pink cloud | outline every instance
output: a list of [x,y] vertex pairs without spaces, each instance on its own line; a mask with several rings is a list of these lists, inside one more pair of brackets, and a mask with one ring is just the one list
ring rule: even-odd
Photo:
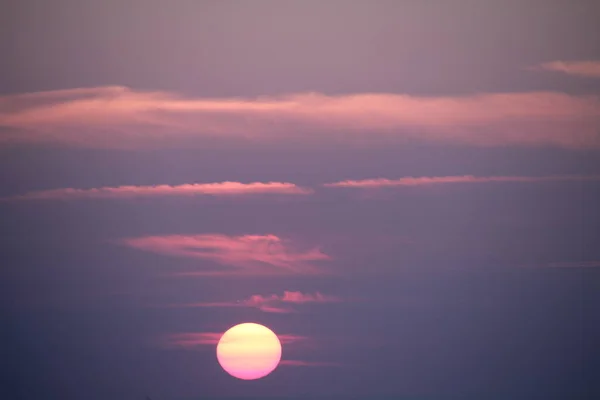
[[318,93],[303,93],[259,98],[189,98],[166,92],[138,91],[123,87],[101,87],[25,94],[0,97],[0,127],[6,128],[0,135],[0,143],[27,143],[54,142],[77,146],[135,148],[175,145],[189,138],[210,136],[248,138],[272,141],[295,137],[305,141],[322,140],[330,133],[338,136],[342,134],[350,139],[362,134],[370,140],[388,137],[486,146],[505,145],[548,145],[568,147],[600,147],[600,97],[591,95],[578,96],[554,92],[487,93],[462,96],[415,96],[399,94],[371,93],[331,96]]
[[192,196],[199,195],[222,196],[229,196],[259,194],[278,194],[295,195],[310,194],[311,190],[299,187],[291,183],[281,182],[269,182],[265,183],[257,182],[249,183],[231,182],[227,181],[215,183],[201,183],[177,185],[133,186],[105,187],[86,189],[67,188],[32,192],[16,196],[0,199],[5,201],[10,200],[28,200],[81,199],[89,198],[108,199],[116,199],[140,197],[165,196]]
[[124,239],[120,243],[137,249],[165,255],[210,260],[222,265],[234,268],[227,271],[200,271],[190,273],[198,275],[213,275],[217,276],[246,274],[255,275],[290,274],[316,274],[324,272],[312,264],[317,261],[328,260],[330,257],[323,253],[319,248],[299,249],[288,240],[282,239],[274,235],[253,235],[231,236],[216,234],[204,234],[200,235],[182,235],[150,236]]
[[[174,348],[193,349],[200,346],[211,345],[216,345],[219,341],[224,332],[223,333],[213,332],[192,332],[190,333],[178,333],[167,335],[162,341],[162,346],[169,348]],[[308,340],[308,337],[290,334],[278,334],[277,336],[282,344],[293,344]]]
[[362,180],[349,180],[325,184],[322,186],[329,187],[366,188],[376,188],[402,186],[420,186],[441,184],[462,183],[481,183],[504,182],[536,182],[559,181],[593,181],[600,180],[600,176],[542,176],[538,177],[526,176],[496,176],[478,177],[470,175],[462,176],[448,176],[426,177],[406,177],[393,180],[382,178]]
[[322,294],[318,292],[313,294],[309,293],[304,293],[297,291],[284,291],[283,295],[278,295],[274,294],[269,296],[253,295],[246,299],[241,301],[229,302],[217,302],[191,303],[180,305],[182,307],[253,307],[265,312],[276,313],[288,313],[293,312],[293,309],[284,306],[293,304],[326,303],[339,302],[342,300],[336,297]]
[[585,77],[600,78],[600,61],[553,61],[551,62],[544,63],[530,69],[536,70],[545,70],[549,71],[560,72],[571,75],[575,75]]
[[318,292],[313,294],[309,293],[304,293],[297,291],[284,291],[283,295],[279,296],[279,295],[264,296],[258,295],[251,296],[246,302],[251,305],[257,305],[274,302],[292,303],[296,304],[319,303],[337,302],[340,300],[333,296],[324,295]]

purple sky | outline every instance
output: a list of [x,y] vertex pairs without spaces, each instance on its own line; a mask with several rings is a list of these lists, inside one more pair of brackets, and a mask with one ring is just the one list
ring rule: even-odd
[[[481,399],[600,398],[598,342],[600,335],[600,74],[600,3],[589,0],[506,1],[296,0],[170,0],[9,0],[0,3],[0,232],[1,399],[184,399],[280,396],[302,398],[376,398]],[[242,322],[259,322],[274,330],[283,341],[283,364],[264,379],[247,383],[228,376],[216,362],[215,341],[227,328]]]

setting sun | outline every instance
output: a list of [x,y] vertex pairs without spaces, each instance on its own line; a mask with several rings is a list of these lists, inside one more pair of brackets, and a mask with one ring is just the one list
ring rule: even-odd
[[226,331],[220,339],[217,346],[217,359],[224,370],[234,377],[245,380],[252,380],[261,378],[272,372],[277,366],[281,358],[281,354],[282,350],[280,341],[274,332],[264,326],[254,323],[244,323],[235,326]]

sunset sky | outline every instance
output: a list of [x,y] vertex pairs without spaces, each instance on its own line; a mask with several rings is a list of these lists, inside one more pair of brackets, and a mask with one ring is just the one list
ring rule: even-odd
[[[9,0],[0,2],[0,318],[0,398],[20,400],[191,399],[277,396],[310,398],[484,399],[600,399],[600,206],[600,1],[586,0]],[[269,375],[254,382],[229,377],[217,362],[215,346],[224,331],[245,321],[263,324],[276,333],[283,347],[280,365]]]

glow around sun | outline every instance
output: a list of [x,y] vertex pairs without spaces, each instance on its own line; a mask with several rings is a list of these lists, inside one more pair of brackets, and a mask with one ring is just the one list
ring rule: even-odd
[[276,368],[280,361],[282,350],[281,344],[275,333],[266,327],[262,325],[254,323],[244,323],[235,326],[226,331],[220,339],[216,350],[218,362],[224,370],[234,377],[245,380],[252,380],[261,378],[269,374]]

